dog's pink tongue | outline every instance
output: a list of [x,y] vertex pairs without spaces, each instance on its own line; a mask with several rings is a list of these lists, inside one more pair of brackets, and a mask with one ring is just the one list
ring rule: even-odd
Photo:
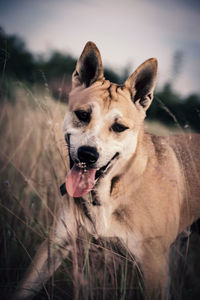
[[93,187],[95,183],[95,177],[96,169],[92,169],[86,170],[78,168],[75,164],[74,164],[73,168],[70,171],[66,178],[66,182],[65,183],[68,194],[73,197],[80,197],[88,193]]

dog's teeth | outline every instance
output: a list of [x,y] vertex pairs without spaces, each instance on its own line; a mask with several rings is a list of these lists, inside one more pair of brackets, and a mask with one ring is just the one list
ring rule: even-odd
[[77,164],[77,165],[79,168],[86,169],[86,163],[84,162],[80,162],[78,163]]

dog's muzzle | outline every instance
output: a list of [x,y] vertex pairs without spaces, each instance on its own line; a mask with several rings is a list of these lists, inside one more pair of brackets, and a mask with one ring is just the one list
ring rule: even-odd
[[67,189],[69,195],[73,197],[78,197],[82,196],[90,191],[91,191],[97,180],[108,171],[109,167],[112,167],[112,161],[119,156],[118,152],[112,157],[110,161],[105,165],[100,168],[96,168],[95,165],[99,157],[99,153],[95,147],[87,146],[85,145],[78,148],[77,153],[77,159],[73,161],[70,152],[70,135],[65,136],[68,147],[69,152],[70,164],[70,171],[66,178],[66,182],[60,186],[61,195],[65,194]]

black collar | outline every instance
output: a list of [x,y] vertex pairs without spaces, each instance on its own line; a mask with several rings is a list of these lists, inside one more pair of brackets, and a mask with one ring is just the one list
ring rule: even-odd
[[60,187],[60,192],[63,197],[67,192],[66,187],[64,182]]

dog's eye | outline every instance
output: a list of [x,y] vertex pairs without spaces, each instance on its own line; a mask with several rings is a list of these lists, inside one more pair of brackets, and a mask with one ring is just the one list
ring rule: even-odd
[[128,129],[129,128],[124,125],[118,123],[114,123],[111,128],[114,132],[122,132]]
[[74,111],[74,112],[76,116],[79,120],[79,121],[87,123],[89,123],[91,118],[91,113],[87,111],[81,110],[76,110],[78,111]]

